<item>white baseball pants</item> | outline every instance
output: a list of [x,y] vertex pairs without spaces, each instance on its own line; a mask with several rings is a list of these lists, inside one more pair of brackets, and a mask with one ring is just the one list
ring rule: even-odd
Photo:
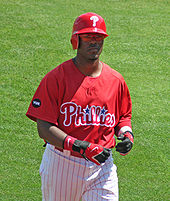
[[62,152],[56,150],[54,146],[47,144],[40,167],[42,197],[42,201],[87,201],[118,201],[118,186],[117,169],[113,161],[112,156],[109,157],[107,161],[99,166],[90,161],[86,161],[85,159],[72,156],[70,156],[70,152],[66,151]]

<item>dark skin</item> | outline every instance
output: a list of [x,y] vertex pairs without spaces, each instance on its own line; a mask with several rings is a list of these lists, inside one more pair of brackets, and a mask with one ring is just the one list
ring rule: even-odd
[[[102,70],[102,65],[100,61],[99,62],[99,57],[102,51],[103,47],[103,40],[101,41],[97,41],[94,39],[88,42],[83,41],[80,37],[79,43],[79,47],[77,50],[77,54],[75,58],[73,60],[77,68],[85,75],[93,77],[96,77],[100,75]],[[56,147],[61,148],[63,148],[63,142],[67,134],[53,124],[50,123],[39,119],[37,119],[37,127],[40,138],[44,139],[48,142]]]
[[93,77],[96,77],[100,75],[102,70],[102,65],[100,61],[99,62],[99,57],[103,49],[103,40],[101,41],[97,41],[94,39],[89,42],[83,41],[80,36],[79,39],[79,47],[77,51],[77,55],[74,59],[74,62],[77,68],[85,75]]
[[44,121],[39,119],[37,119],[37,127],[40,138],[44,139],[48,142],[56,147],[61,148],[62,150],[63,146],[63,142],[65,138],[68,135],[65,133],[55,125],[49,122]]

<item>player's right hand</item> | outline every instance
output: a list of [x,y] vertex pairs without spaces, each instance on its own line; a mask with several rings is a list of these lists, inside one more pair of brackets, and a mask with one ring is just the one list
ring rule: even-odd
[[105,162],[108,158],[110,155],[110,153],[111,149],[108,149],[101,146],[101,145],[90,143],[86,141],[77,140],[77,139],[71,136],[66,136],[63,142],[63,149],[71,151],[74,151],[79,153],[87,160],[89,160],[93,162],[98,165]]
[[100,165],[100,164],[105,162],[107,160],[110,155],[110,153],[111,149],[108,149],[101,146],[101,145],[90,143],[86,141],[75,140],[75,141],[73,145],[72,150],[79,152],[86,160],[89,160],[93,162],[98,165]]

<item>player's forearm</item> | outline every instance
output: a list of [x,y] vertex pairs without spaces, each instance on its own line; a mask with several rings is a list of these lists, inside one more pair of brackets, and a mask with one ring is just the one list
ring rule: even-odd
[[59,148],[63,148],[63,142],[65,138],[68,135],[65,133],[60,129],[54,125],[51,124],[45,121],[44,121],[37,119],[37,127],[40,138],[44,139],[45,140],[51,144]]
[[54,125],[45,121],[44,121],[37,119],[37,125],[38,131],[40,138],[44,139],[48,142],[56,147],[60,148],[64,148],[65,150],[74,151],[80,153],[83,157],[87,159],[87,158],[98,165],[99,165],[107,160],[107,159],[110,155],[110,150],[103,147],[99,145],[90,143],[86,141],[81,141],[76,139],[76,138],[69,136],[60,129]]

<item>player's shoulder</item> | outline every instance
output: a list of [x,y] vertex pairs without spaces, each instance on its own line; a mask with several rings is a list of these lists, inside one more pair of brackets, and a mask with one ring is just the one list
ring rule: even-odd
[[113,77],[118,80],[123,81],[124,81],[124,79],[121,73],[120,73],[114,69],[112,68],[107,64],[103,62],[102,62],[104,66],[105,71],[106,72],[104,73],[108,75],[106,76]]
[[60,64],[56,67],[47,73],[45,77],[50,78],[54,77],[58,77],[58,78],[60,77],[61,78],[63,77],[65,72],[70,69],[69,66],[72,66],[72,60],[70,60],[72,59],[68,60]]
[[60,64],[49,72],[49,74],[54,74],[60,72],[61,74],[61,72],[66,70],[67,68],[68,70],[68,67],[73,65],[73,63],[71,59],[69,60],[68,60]]

